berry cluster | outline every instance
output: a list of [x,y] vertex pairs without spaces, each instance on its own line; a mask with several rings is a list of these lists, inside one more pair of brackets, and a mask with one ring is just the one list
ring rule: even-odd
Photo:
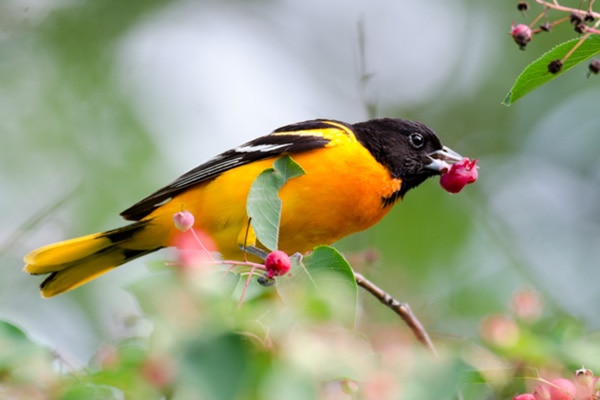
[[600,399],[600,377],[595,377],[592,371],[585,368],[576,370],[572,379],[560,378],[553,379],[549,381],[544,380],[538,385],[534,389],[532,393],[524,393],[513,397],[513,400],[595,400]]
[[[594,11],[592,7],[594,2],[593,0],[589,1],[587,9],[574,8],[563,6],[556,0],[549,2],[542,0],[535,0],[535,2],[543,6],[543,11],[529,24],[511,24],[511,35],[516,44],[523,50],[532,39],[533,35],[543,32],[550,32],[554,26],[565,22],[569,22],[580,36],[579,40],[567,54],[561,59],[552,60],[548,65],[548,71],[553,74],[560,72],[565,62],[582,43],[593,34],[600,34],[600,13]],[[589,65],[589,74],[598,74],[600,71],[600,60],[594,58]],[[529,3],[526,1],[519,1],[516,8],[524,14],[529,8]],[[549,10],[554,10],[560,12],[563,16],[555,20],[551,21],[548,15]]]
[[173,214],[173,223],[178,232],[174,236],[171,244],[178,248],[179,262],[171,265],[181,266],[184,272],[196,271],[198,266],[209,264],[220,264],[231,265],[227,272],[231,272],[236,267],[245,267],[250,269],[240,297],[239,304],[241,304],[249,284],[251,277],[255,275],[256,270],[265,272],[258,276],[257,282],[264,287],[274,285],[276,277],[286,275],[290,271],[292,264],[290,257],[283,251],[277,250],[267,253],[259,249],[254,249],[260,252],[256,256],[264,259],[264,264],[260,264],[249,261],[222,260],[218,261],[212,257],[211,253],[217,250],[216,245],[212,239],[202,231],[194,227],[195,221],[194,215],[186,209]]

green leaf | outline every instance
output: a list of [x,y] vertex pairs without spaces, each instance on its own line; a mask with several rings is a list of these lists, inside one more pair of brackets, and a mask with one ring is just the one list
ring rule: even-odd
[[334,248],[327,246],[320,246],[315,248],[311,254],[300,261],[298,257],[292,257],[291,275],[277,278],[277,291],[288,306],[302,311],[307,318],[326,321],[335,320],[342,322],[346,327],[353,328],[355,320],[357,305],[358,291],[353,271],[345,258]]
[[4,321],[0,321],[0,339],[4,341],[9,340],[14,343],[21,342],[29,340],[28,339],[24,332],[16,326],[8,322]]
[[290,179],[304,175],[304,170],[289,156],[285,156],[274,161],[273,168],[267,169],[260,174],[253,183],[250,189],[247,200],[247,213],[251,220],[252,227],[259,241],[269,250],[274,250],[278,248],[278,238],[282,204],[279,198],[278,193],[281,187]]
[[11,323],[4,321],[0,321],[0,376],[6,371],[14,370],[17,366],[21,366],[25,367],[35,362],[48,361],[53,359],[52,353],[45,348],[31,341],[21,329]]
[[[211,338],[201,337],[185,346],[184,355],[180,363],[180,380],[191,390],[189,398],[203,398],[219,400],[242,398],[247,376],[252,371],[249,367],[256,358],[250,354],[247,339],[241,335],[232,333],[228,333]],[[192,392],[196,395],[191,396]]]
[[559,73],[553,74],[548,71],[548,64],[552,61],[558,59],[562,59],[573,47],[580,40],[576,38],[558,45],[527,66],[517,78],[513,86],[503,102],[504,105],[509,106],[520,98],[531,91],[553,79],[586,60],[600,53],[600,38],[596,35],[592,35],[579,46],[564,63],[563,67]]

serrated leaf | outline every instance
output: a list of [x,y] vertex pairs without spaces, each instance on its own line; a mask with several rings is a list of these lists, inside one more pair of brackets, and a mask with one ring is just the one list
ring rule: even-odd
[[600,53],[600,38],[596,37],[598,35],[592,35],[581,44],[570,56],[564,63],[559,73],[553,74],[548,71],[548,65],[552,60],[561,59],[575,46],[579,39],[573,39],[558,45],[527,66],[517,78],[510,91],[504,99],[503,104],[509,106],[523,96],[533,90],[555,78],[588,59]]
[[295,257],[291,257],[293,262],[290,276],[277,278],[277,291],[288,306],[298,309],[304,309],[305,316],[309,318],[339,321],[351,329],[354,325],[356,313],[358,291],[353,271],[345,258],[334,248],[327,246],[320,246],[315,248],[311,254],[300,261]]
[[290,179],[304,175],[304,170],[289,156],[284,156],[275,161],[272,168],[267,169],[258,176],[253,183],[250,189],[247,200],[247,213],[251,220],[251,225],[258,240],[269,250],[276,250],[278,247],[278,240],[282,203],[278,195],[280,188]]

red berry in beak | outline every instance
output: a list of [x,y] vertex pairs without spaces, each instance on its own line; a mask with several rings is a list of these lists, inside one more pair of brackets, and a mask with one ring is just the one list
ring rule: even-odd
[[441,186],[447,191],[451,193],[458,193],[468,184],[474,183],[478,178],[478,173],[476,164],[478,160],[471,161],[469,158],[464,158],[462,161],[452,164],[449,171],[441,176],[440,181]]

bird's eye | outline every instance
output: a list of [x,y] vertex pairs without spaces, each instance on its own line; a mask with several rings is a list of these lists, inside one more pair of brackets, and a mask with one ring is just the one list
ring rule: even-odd
[[422,148],[425,143],[425,139],[424,138],[421,134],[417,133],[414,133],[410,134],[409,139],[411,144],[414,148],[418,149]]

